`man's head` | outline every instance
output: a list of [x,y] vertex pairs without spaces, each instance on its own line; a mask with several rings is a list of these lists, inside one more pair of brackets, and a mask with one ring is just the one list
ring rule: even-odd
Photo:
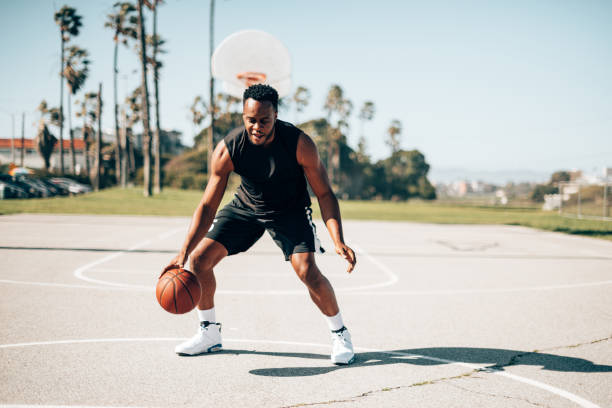
[[255,145],[265,145],[273,140],[274,136],[274,126],[277,116],[278,98],[278,94],[276,90],[268,85],[256,84],[246,89],[243,95],[243,121],[250,141]]

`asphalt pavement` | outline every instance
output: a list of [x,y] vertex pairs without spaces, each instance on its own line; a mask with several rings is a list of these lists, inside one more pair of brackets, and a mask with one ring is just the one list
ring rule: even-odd
[[216,269],[217,284],[216,309],[222,328],[224,352],[194,357],[179,357],[173,346],[197,332],[196,312],[176,316],[166,312],[156,303],[154,287],[160,271],[180,248],[190,220],[186,218],[154,217],[31,215],[0,216],[0,408],[29,406],[42,407],[460,407],[598,407],[612,407],[612,242],[512,226],[462,225],[344,221],[346,243],[357,251],[358,265],[352,274],[347,274],[345,261],[333,253],[333,246],[321,221],[315,222],[326,253],[317,257],[318,265],[334,286],[345,322],[352,335],[357,354],[356,364],[342,368],[329,362],[331,343],[326,323],[284,257],[267,234],[249,252],[226,258]]

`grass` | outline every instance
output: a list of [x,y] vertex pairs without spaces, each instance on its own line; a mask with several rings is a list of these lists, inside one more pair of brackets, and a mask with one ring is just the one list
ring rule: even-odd
[[[487,224],[520,225],[545,230],[596,237],[612,240],[612,222],[566,218],[554,213],[541,211],[535,207],[510,207],[462,205],[440,202],[425,202],[421,201],[399,202],[365,201],[340,201],[342,216],[346,219],[392,221],[405,221],[450,224]],[[31,213],[136,215],[171,216],[191,216],[202,195],[202,191],[193,191],[166,189],[160,194],[149,198],[143,197],[141,188],[120,189],[114,188],[73,197],[59,197],[43,199],[13,200],[0,200],[0,214]],[[320,217],[317,205],[313,205],[314,215]],[[232,194],[227,194],[224,199],[224,203],[231,199]]]

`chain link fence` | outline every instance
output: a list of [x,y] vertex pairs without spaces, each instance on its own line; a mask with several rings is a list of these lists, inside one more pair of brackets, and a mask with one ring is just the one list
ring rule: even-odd
[[582,219],[593,219],[607,221],[612,221],[610,214],[610,209],[612,202],[612,182],[608,181],[594,184],[587,184],[576,182],[565,182],[559,183],[558,206],[560,215]]

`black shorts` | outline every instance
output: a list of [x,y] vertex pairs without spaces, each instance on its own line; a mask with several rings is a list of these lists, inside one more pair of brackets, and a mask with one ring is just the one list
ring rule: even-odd
[[323,253],[324,251],[316,234],[316,228],[312,220],[312,211],[310,207],[306,207],[302,210],[288,212],[280,215],[261,217],[246,210],[238,208],[230,203],[218,212],[206,236],[222,244],[231,255],[246,251],[261,237],[266,230],[281,249],[287,262],[294,253],[314,252]]

